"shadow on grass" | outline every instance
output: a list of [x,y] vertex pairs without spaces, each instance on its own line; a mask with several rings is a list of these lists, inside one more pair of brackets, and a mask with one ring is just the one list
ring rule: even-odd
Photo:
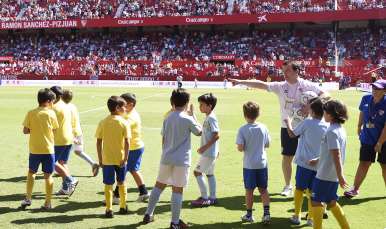
[[[17,177],[5,178],[0,178],[0,182],[11,182],[15,183],[22,182],[26,183],[27,177],[28,176],[21,176]],[[36,175],[35,181],[38,180],[44,180],[44,178],[43,174],[37,174],[37,177]]]
[[[12,194],[10,195],[1,195],[0,198],[0,202],[13,201],[20,201],[20,203],[26,198],[26,194]],[[33,200],[38,199],[36,200],[45,199],[45,194],[41,194],[35,193],[32,196],[32,198]]]
[[340,197],[338,201],[337,201],[342,207],[346,205],[357,205],[366,202],[379,200],[386,199],[386,197],[375,197],[361,198],[355,197],[355,198],[343,196],[344,197]]
[[53,206],[52,210],[51,211],[53,212],[64,213],[72,211],[75,211],[83,209],[92,209],[96,208],[101,207],[102,204],[101,201],[85,202],[80,202],[70,201],[67,199],[65,200],[60,200],[61,204],[57,206]]
[[40,218],[35,218],[23,219],[11,221],[12,224],[22,225],[25,224],[32,224],[51,223],[58,223],[62,224],[78,222],[79,221],[83,221],[84,219],[97,218],[104,218],[104,215],[100,214],[101,215],[93,214],[89,214],[85,215],[81,215],[71,216],[63,215],[55,216]]
[[[220,222],[209,224],[208,223],[202,224],[187,222],[190,225],[189,228],[209,228],[240,228],[240,229],[247,228],[278,228],[282,229],[283,228],[292,228],[293,225],[291,223],[288,218],[280,218],[272,217],[271,220],[272,220],[270,225],[264,225],[260,223],[260,216],[255,216],[255,222],[253,223],[243,222],[240,218],[240,221],[230,222],[226,223]],[[295,227],[298,228],[302,228],[302,226],[298,226],[300,227]]]
[[22,210],[18,208],[0,207],[0,208],[0,215],[9,213],[18,212]]
[[145,224],[141,221],[135,224],[119,225],[112,226],[106,227],[99,227],[99,229],[108,229],[112,228],[117,229],[129,229],[127,228],[132,229],[137,228]]
[[[218,198],[219,205],[211,206],[199,206],[191,205],[190,202],[194,200],[184,200],[182,204],[182,208],[196,209],[210,207],[218,207],[234,211],[240,211],[238,210],[245,211],[245,196],[233,196],[231,197]],[[171,205],[170,197],[161,197],[161,200],[159,201],[155,210],[155,214],[159,214],[171,211]],[[281,197],[280,194],[272,194],[270,200],[271,203],[279,202],[293,202],[293,198],[289,198]],[[137,209],[136,213],[140,215],[145,214],[147,207],[144,207]],[[254,201],[254,205],[258,206],[261,202],[260,196],[255,196]],[[280,197],[274,197],[278,195]],[[291,210],[294,211],[294,209]]]

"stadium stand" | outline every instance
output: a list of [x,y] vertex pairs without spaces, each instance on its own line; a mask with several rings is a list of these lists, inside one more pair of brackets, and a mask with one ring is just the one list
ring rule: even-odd
[[[54,1],[26,1],[18,5],[16,0],[5,0],[1,2],[0,21],[25,21],[48,20],[65,20],[70,18],[93,19],[98,19],[111,18],[117,15],[120,18],[136,18],[151,17],[184,16],[221,15],[252,14],[285,13],[320,12],[335,10],[335,3],[331,0],[318,0],[314,1],[306,0],[296,0],[286,1],[274,0],[258,1],[252,0],[240,1],[228,0],[230,1],[220,0],[197,1],[187,0],[164,0],[160,1],[152,0],[138,0],[140,1],[118,0],[76,0]],[[358,10],[386,8],[386,2],[378,0],[350,0],[346,1],[340,1],[337,6],[337,10]],[[118,9],[121,4],[123,6],[122,11],[117,14]]]

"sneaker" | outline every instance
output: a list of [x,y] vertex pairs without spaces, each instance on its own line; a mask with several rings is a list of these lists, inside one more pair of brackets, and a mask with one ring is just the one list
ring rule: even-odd
[[290,219],[291,222],[293,222],[293,224],[297,225],[301,224],[301,218],[299,217],[295,218],[293,215]]
[[52,209],[51,204],[46,204],[44,203],[41,207],[46,210],[49,211]]
[[281,196],[285,196],[287,197],[291,195],[292,193],[293,195],[293,190],[291,186],[287,185],[286,185],[281,193]]
[[189,226],[189,225],[185,223],[180,219],[178,225],[180,228],[188,228]]
[[306,226],[313,227],[313,221],[312,221],[308,219],[307,220]]
[[248,222],[254,222],[254,219],[253,214],[251,217],[247,217],[247,213],[245,213],[245,214],[241,216],[241,219]]
[[94,177],[96,177],[98,175],[100,167],[97,163],[94,163],[93,167],[92,168],[92,172]]
[[354,187],[356,186],[354,186],[348,191],[344,192],[344,195],[350,197],[358,197],[359,195],[359,190]]
[[191,202],[192,205],[196,205],[209,206],[211,201],[208,199],[202,198],[204,197],[200,197],[196,200]]
[[[120,204],[120,198],[113,196],[112,203],[114,205]],[[106,204],[106,200],[101,201],[105,204]]]
[[114,214],[112,210],[109,211],[105,213],[106,218],[114,218]]
[[147,200],[148,198],[149,200],[150,195],[148,192],[147,194],[139,195],[139,198],[133,202],[143,202]]
[[55,195],[68,195],[68,190],[64,190],[62,187],[60,190],[55,192]]
[[218,205],[218,199],[217,198],[213,199],[209,198],[210,202],[210,205]]
[[145,214],[144,219],[143,217],[143,222],[146,224],[152,222],[156,221],[155,220],[154,216],[150,216],[149,214]]
[[24,200],[23,200],[21,204],[21,207],[26,208],[24,207],[30,206],[32,201],[31,198],[29,198]]
[[173,229],[180,229],[181,228],[178,224],[174,224],[172,221],[170,224],[170,227],[168,228]]
[[73,193],[74,192],[77,185],[79,181],[77,179],[73,179],[73,181],[71,182],[67,182],[67,184],[69,188],[68,194],[69,196],[70,197]]
[[271,221],[270,215],[266,215],[262,217],[262,219],[261,223],[267,225],[268,225],[272,222]]
[[126,208],[120,208],[119,213],[120,214],[127,214],[128,212],[128,205],[126,205]]

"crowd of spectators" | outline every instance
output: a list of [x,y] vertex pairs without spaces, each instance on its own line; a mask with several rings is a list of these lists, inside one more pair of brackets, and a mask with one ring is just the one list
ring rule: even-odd
[[[44,20],[64,20],[70,18],[95,19],[101,19],[115,16],[117,10],[120,4],[125,4],[120,18],[179,16],[221,15],[244,14],[290,13],[310,12],[335,11],[335,1],[329,0],[318,0],[314,1],[308,0],[267,0],[263,1],[249,0],[238,1],[234,0],[128,0],[67,0],[47,1],[43,0],[19,1],[19,3],[15,0],[0,0],[0,21],[15,21],[22,8],[26,8],[26,13],[19,19],[23,21]],[[382,8],[386,8],[386,1],[380,0],[339,0],[337,10],[356,10]]]
[[340,60],[369,59],[386,59],[386,37],[385,28],[378,28],[375,33],[371,33],[369,28],[358,28],[352,29],[342,29],[338,31],[335,45],[334,34],[331,30],[315,31],[280,30],[272,31],[254,31],[250,36],[248,31],[219,31],[214,36],[210,36],[206,33],[197,31],[182,31],[177,35],[158,33],[149,34],[139,37],[125,33],[105,35],[101,33],[68,35],[47,35],[43,37],[17,35],[0,38],[0,56],[14,56],[15,60],[34,60],[49,59],[54,61],[59,60],[157,60],[209,60],[212,54],[236,54],[238,60],[277,60],[294,59],[303,60],[329,59],[333,60],[335,55],[335,46]]
[[[39,66],[25,66],[14,69],[25,74],[33,73],[48,74],[62,73],[63,70],[66,74],[122,74],[136,75],[145,74],[170,74],[175,75],[184,73],[206,75],[221,75],[268,74],[273,71],[275,75],[281,75],[281,69],[272,68],[272,60],[296,59],[301,60],[333,60],[335,51],[334,34],[331,30],[315,31],[278,30],[276,31],[254,31],[250,36],[248,32],[238,31],[219,31],[215,36],[208,36],[205,32],[191,31],[184,31],[177,35],[158,33],[148,34],[141,37],[132,36],[124,33],[104,35],[103,33],[67,35],[47,35],[43,37],[14,35],[0,38],[0,56],[13,56],[16,61],[39,61],[46,64]],[[386,37],[385,28],[378,28],[374,34],[367,28],[360,28],[348,29],[342,28],[337,34],[337,53],[340,60],[371,59],[375,65],[378,60],[386,58]],[[209,61],[211,54],[236,54],[238,60],[260,60],[263,68],[259,69],[251,66],[213,65],[197,64],[192,60],[200,60]],[[97,66],[91,65],[63,67],[53,64],[60,60],[77,61],[85,60],[90,61],[114,61],[120,63],[127,60],[135,61],[140,60],[152,60],[155,66],[138,66],[138,64],[119,66],[108,64]],[[178,60],[193,61],[190,67],[185,65],[182,69],[159,66],[160,60]]]

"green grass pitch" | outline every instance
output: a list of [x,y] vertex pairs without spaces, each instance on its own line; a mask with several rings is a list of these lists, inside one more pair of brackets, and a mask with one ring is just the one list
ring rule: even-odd
[[[278,100],[275,94],[260,90],[218,89],[188,89],[191,93],[191,102],[195,104],[197,118],[202,123],[205,115],[199,112],[197,99],[199,95],[210,92],[214,93],[218,99],[218,103],[214,111],[218,118],[220,129],[220,156],[216,162],[215,174],[217,182],[217,194],[220,205],[202,208],[191,207],[189,203],[200,196],[199,188],[193,174],[193,169],[199,158],[197,151],[201,139],[192,135],[192,166],[189,187],[184,190],[184,199],[182,207],[181,218],[193,228],[305,228],[305,219],[300,226],[293,226],[289,219],[294,213],[293,196],[286,198],[280,196],[284,183],[281,167],[280,128],[280,117]],[[129,215],[116,214],[114,219],[104,219],[105,207],[102,202],[104,198],[104,187],[101,173],[96,177],[92,177],[91,168],[86,162],[72,152],[69,162],[70,173],[80,181],[72,198],[53,196],[52,203],[53,209],[49,212],[40,209],[45,197],[45,187],[43,175],[39,170],[35,183],[31,206],[24,210],[18,208],[25,195],[28,166],[28,146],[29,136],[22,133],[22,123],[28,110],[36,108],[38,87],[0,87],[0,139],[1,146],[0,169],[0,228],[159,228],[169,228],[171,216],[171,187],[166,188],[155,211],[156,222],[144,226],[142,219],[148,203],[132,203],[137,197],[138,190],[132,177],[128,173],[128,199]],[[161,140],[160,131],[163,116],[170,108],[169,98],[172,90],[168,88],[107,88],[73,87],[74,97],[73,102],[79,110],[84,132],[84,150],[93,160],[97,161],[95,130],[100,120],[109,114],[106,104],[110,96],[130,92],[134,92],[139,100],[136,107],[142,119],[142,137],[145,144],[145,149],[140,170],[150,191],[156,180],[161,152]],[[261,107],[261,114],[257,121],[267,125],[271,135],[271,147],[267,149],[269,174],[268,190],[270,194],[272,223],[268,227],[257,223],[243,223],[239,217],[245,212],[244,190],[242,171],[242,161],[243,153],[238,152],[235,143],[237,130],[245,123],[242,112],[242,105],[249,100],[257,101]],[[386,228],[385,216],[386,210],[385,186],[379,165],[375,163],[371,168],[360,190],[360,197],[351,199],[343,197],[343,190],[339,188],[340,204],[345,212],[351,228]],[[352,186],[359,160],[359,142],[356,132],[359,114],[358,107],[364,93],[356,91],[331,91],[332,98],[344,101],[348,107],[350,118],[344,126],[348,136],[344,174],[348,183]],[[261,220],[263,209],[257,189],[255,193],[254,214],[256,221]],[[323,221],[323,228],[339,228],[338,222],[328,210],[330,218]],[[61,178],[54,177],[54,192],[61,187]],[[307,210],[306,201],[303,203],[303,220]],[[113,210],[118,213],[119,206],[114,205]]]

